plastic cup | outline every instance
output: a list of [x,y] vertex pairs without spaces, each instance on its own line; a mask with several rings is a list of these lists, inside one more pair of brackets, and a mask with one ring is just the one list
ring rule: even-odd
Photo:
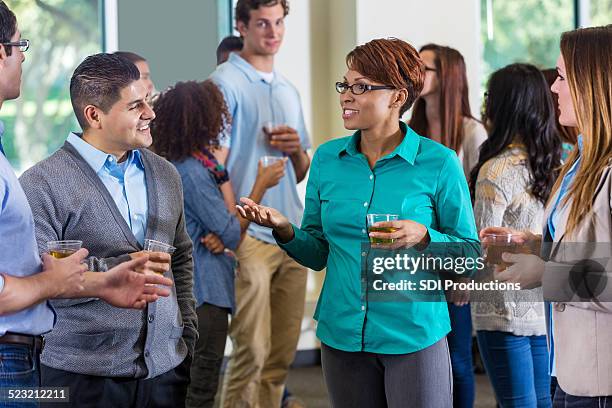
[[483,236],[481,245],[482,247],[482,252],[488,265],[497,265],[504,269],[511,265],[511,263],[506,263],[502,258],[502,253],[517,253],[530,254],[533,252],[527,243],[520,243],[515,242],[520,238],[520,234],[504,233],[490,233]]
[[49,241],[47,244],[47,249],[50,255],[58,259],[65,258],[73,254],[80,249],[82,245],[82,241],[76,240],[62,240],[58,241]]
[[177,249],[171,245],[158,241],[150,239],[145,239],[144,244],[144,250],[150,252],[162,252],[166,253],[171,254]]
[[260,160],[261,163],[263,167],[267,167],[272,165],[279,161],[283,160],[283,157],[273,156],[263,156]]
[[[399,219],[399,215],[395,214],[367,214],[367,223],[369,232],[376,232],[391,233],[396,231],[396,228],[390,227],[376,227],[372,226],[376,223],[381,222],[395,221]],[[370,237],[370,242],[373,244],[392,244],[394,241],[394,239],[386,239],[374,237]]]

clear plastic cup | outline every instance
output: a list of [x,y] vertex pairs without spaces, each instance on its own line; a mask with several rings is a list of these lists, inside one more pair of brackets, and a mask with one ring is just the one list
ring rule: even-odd
[[47,249],[49,254],[55,258],[59,259],[67,257],[73,254],[77,251],[82,247],[82,241],[78,240],[61,240],[59,241],[51,241],[47,242]]
[[510,264],[503,261],[502,256],[503,253],[516,253],[531,254],[533,251],[528,244],[517,242],[521,236],[520,234],[506,233],[490,233],[484,235],[481,240],[482,252],[488,265],[497,265],[503,269],[507,268]]
[[[391,233],[396,231],[396,228],[390,227],[376,227],[372,226],[376,223],[381,222],[395,221],[399,219],[399,215],[395,214],[367,214],[367,223],[369,232],[376,232]],[[386,239],[374,237],[370,237],[370,242],[373,244],[391,244],[395,241],[392,239]]]
[[283,160],[283,157],[275,156],[263,156],[260,160],[261,163],[263,167],[267,167],[272,165],[279,161]]
[[162,252],[170,254],[173,254],[176,248],[171,245],[158,241],[150,239],[145,239],[144,244],[144,250],[150,252]]

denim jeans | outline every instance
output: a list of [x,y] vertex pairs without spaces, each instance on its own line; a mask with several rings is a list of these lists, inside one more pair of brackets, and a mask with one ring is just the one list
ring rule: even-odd
[[451,331],[447,337],[452,365],[453,381],[453,404],[454,408],[471,408],[474,406],[475,392],[475,386],[472,350],[472,326],[470,305],[458,306],[448,302],[448,307],[451,325]]
[[[4,388],[8,387],[13,388],[36,387],[40,387],[39,353],[34,353],[31,347],[23,345],[4,344],[0,344],[0,388]],[[4,408],[29,408],[38,407],[38,403],[34,401],[17,401],[1,400],[0,406]]]
[[507,332],[482,330],[477,332],[478,343],[483,362],[492,385],[498,402],[501,407],[551,408],[550,386],[550,377],[548,373],[548,354],[546,336],[517,336]]

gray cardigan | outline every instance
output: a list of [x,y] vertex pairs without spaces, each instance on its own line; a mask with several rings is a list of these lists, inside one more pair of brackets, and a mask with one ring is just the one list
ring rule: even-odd
[[[182,362],[188,351],[192,355],[197,337],[193,281],[192,243],[186,232],[181,179],[173,165],[151,152],[141,149],[147,186],[148,210],[146,237],[169,243],[177,248],[172,257],[170,275],[174,281],[171,295],[148,305],[146,310],[136,310],[116,308],[98,299],[52,300],[57,317],[54,329],[45,336],[46,344],[40,360],[47,366],[76,373],[110,377],[152,378],[171,370]],[[59,150],[24,173],[20,180],[34,214],[39,252],[46,252],[46,243],[51,240],[81,240],[92,256],[89,260],[90,270],[101,272],[129,258],[129,253],[142,250],[105,186],[90,166],[68,142]]]

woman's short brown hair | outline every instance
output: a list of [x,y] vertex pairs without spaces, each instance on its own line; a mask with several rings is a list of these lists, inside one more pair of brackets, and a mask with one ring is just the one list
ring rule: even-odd
[[159,95],[154,104],[154,109],[156,116],[151,125],[151,131],[153,139],[152,150],[166,159],[173,161],[179,161],[185,159],[195,152],[205,149],[213,149],[219,146],[219,138],[229,127],[231,119],[223,95],[216,85],[210,79],[203,82],[180,82]]
[[355,48],[346,56],[346,63],[348,68],[357,72],[374,81],[400,89],[407,89],[408,97],[400,112],[401,117],[412,105],[419,95],[423,87],[425,74],[425,66],[416,49],[406,42],[395,38],[376,39]]

